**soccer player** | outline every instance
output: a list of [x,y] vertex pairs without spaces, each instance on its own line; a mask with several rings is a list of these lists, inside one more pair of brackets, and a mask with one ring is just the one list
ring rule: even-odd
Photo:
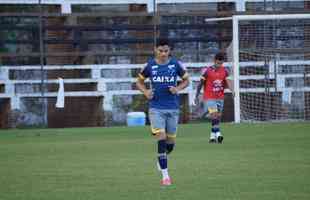
[[[158,161],[157,163],[162,174],[161,185],[171,185],[172,183],[168,173],[168,162],[167,155],[172,152],[174,148],[178,122],[179,112],[179,96],[178,92],[188,86],[189,82],[186,70],[179,61],[174,58],[170,57],[171,47],[167,39],[160,39],[157,43],[155,49],[155,58],[150,59],[138,75],[137,81],[136,83],[137,87],[149,101],[149,116],[152,135],[157,139]],[[144,82],[148,77],[150,81],[150,89],[147,88]],[[181,81],[178,85],[177,78],[181,77]]]
[[220,131],[220,121],[223,109],[224,101],[224,90],[226,86],[233,92],[233,83],[228,69],[223,66],[224,58],[224,53],[217,53],[214,58],[214,65],[207,67],[203,70],[199,85],[198,85],[195,97],[195,103],[198,104],[199,102],[199,95],[202,87],[204,88],[203,97],[203,102],[204,112],[211,121],[211,126],[212,124],[210,138],[209,143],[222,143],[224,138]]

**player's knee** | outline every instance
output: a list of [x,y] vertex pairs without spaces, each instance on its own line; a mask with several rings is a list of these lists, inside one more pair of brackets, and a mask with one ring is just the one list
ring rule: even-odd
[[221,117],[221,114],[217,112],[215,113],[210,114],[210,117],[209,117],[212,123],[213,120],[218,120],[219,121]]
[[208,116],[209,119],[211,120],[215,118],[215,113],[209,113]]
[[161,140],[166,139],[166,134],[162,129],[158,129],[153,128],[151,129],[152,135],[156,138],[158,139],[156,140]]
[[166,140],[167,138],[167,136],[165,132],[161,132],[156,135],[156,136],[158,140]]
[[216,117],[219,121],[221,119],[222,113],[220,112],[218,112]]

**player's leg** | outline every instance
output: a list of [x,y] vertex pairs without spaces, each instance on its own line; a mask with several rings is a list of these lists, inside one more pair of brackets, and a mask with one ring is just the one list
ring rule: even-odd
[[166,153],[169,154],[174,150],[175,144],[175,139],[176,135],[174,134],[168,133],[167,136],[167,141],[166,139],[167,145],[167,149]]
[[216,143],[217,139],[216,137],[216,133],[218,130],[218,124],[217,115],[218,111],[216,101],[214,100],[206,100],[208,101],[204,101],[204,112],[208,113],[207,114],[208,119],[211,121],[211,131],[210,136],[209,143]]
[[159,165],[162,176],[161,184],[164,185],[169,185],[171,184],[171,180],[169,176],[168,169],[168,165],[167,150],[167,146],[166,137],[167,139],[165,132],[160,132],[159,134],[155,136],[157,138],[158,144],[158,165]]
[[224,101],[222,100],[217,100],[217,109],[218,111],[216,115],[215,116],[215,121],[214,119],[215,125],[215,126],[217,130],[215,130],[217,142],[220,143],[222,143],[224,138],[222,134],[221,135],[220,126],[220,122],[223,109],[224,103]]
[[166,123],[165,115],[164,115],[163,111],[162,111],[158,109],[150,109],[149,111],[149,115],[151,126],[152,134],[157,140],[157,154],[158,152],[157,158],[159,167],[162,174],[162,179],[161,183],[164,185],[170,185],[171,181],[168,172],[168,167],[167,152],[166,154],[167,149],[167,145],[166,140],[167,136],[165,131]]
[[167,120],[166,125],[167,143],[167,154],[169,154],[174,150],[176,137],[177,131],[178,122],[179,116],[179,111],[177,110],[173,110],[169,111]]

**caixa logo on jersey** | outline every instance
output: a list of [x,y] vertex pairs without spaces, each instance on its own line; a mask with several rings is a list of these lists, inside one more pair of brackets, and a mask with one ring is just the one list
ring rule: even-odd
[[174,82],[175,81],[175,77],[173,76],[154,76],[152,79],[153,82],[168,83]]

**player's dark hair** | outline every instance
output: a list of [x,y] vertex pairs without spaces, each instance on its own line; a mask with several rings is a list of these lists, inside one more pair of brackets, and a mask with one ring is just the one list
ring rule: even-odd
[[156,47],[163,46],[167,45],[167,46],[171,47],[171,46],[168,39],[164,38],[160,38],[158,39],[157,39],[156,43]]
[[216,59],[214,60],[224,61],[225,57],[224,53],[220,52],[216,54],[214,58]]

